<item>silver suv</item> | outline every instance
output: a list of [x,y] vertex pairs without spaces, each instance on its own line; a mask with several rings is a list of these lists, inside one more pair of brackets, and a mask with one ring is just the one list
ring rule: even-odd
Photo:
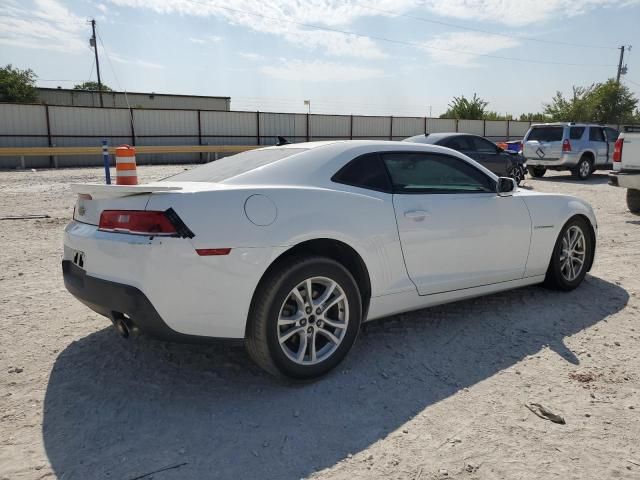
[[595,169],[610,169],[615,142],[619,134],[616,129],[600,125],[571,123],[547,123],[532,125],[523,140],[523,155],[526,160],[528,171],[532,177],[542,177],[548,169],[559,170],[570,170],[575,177],[581,180],[587,179]]

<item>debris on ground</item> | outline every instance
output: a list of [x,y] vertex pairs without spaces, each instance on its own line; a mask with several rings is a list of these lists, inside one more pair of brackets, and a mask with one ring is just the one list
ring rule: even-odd
[[566,423],[563,417],[554,413],[542,405],[538,403],[529,403],[524,405],[533,413],[537,416],[543,419],[549,420],[555,423],[560,424],[566,424]]

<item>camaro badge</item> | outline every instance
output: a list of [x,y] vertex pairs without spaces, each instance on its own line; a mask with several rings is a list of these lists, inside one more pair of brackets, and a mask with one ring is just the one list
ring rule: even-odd
[[545,154],[544,150],[543,150],[539,147],[536,151],[536,153],[539,157],[540,158],[544,158]]

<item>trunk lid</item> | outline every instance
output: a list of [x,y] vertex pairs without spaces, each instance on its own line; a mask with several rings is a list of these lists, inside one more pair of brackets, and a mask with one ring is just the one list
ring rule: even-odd
[[181,191],[182,187],[178,186],[157,185],[153,184],[145,185],[134,185],[130,186],[120,185],[88,184],[71,184],[71,190],[78,195],[74,210],[73,219],[80,222],[95,225],[99,224],[100,216],[103,210],[145,210],[151,194],[156,193]]

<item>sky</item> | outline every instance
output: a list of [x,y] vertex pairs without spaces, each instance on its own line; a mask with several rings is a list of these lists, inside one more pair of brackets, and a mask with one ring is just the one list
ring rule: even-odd
[[96,19],[102,82],[117,90],[231,97],[231,109],[293,112],[349,114],[439,116],[454,96],[477,94],[489,102],[489,110],[517,115],[526,112],[539,112],[558,90],[568,95],[573,85],[588,85],[615,77],[621,45],[636,45],[624,58],[629,70],[622,80],[640,98],[640,0],[214,0],[0,0],[0,64],[32,69],[38,75],[38,86],[70,88],[81,81],[96,80],[93,49],[89,46],[90,19]]

